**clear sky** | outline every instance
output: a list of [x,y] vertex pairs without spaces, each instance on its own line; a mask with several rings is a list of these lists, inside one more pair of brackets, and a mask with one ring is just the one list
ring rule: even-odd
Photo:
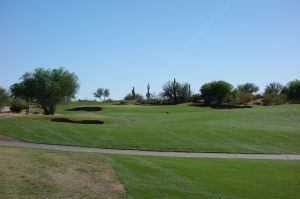
[[0,86],[7,88],[18,80],[23,73],[32,71],[37,67],[44,67],[49,68],[62,66],[78,75],[81,87],[77,97],[82,98],[93,98],[92,94],[98,87],[110,88],[112,98],[119,99],[126,95],[135,86],[138,93],[145,94],[148,81],[151,86],[151,92],[159,93],[163,84],[174,77],[181,82],[189,82],[193,91],[198,92],[201,84],[214,80],[224,80],[236,85],[246,82],[254,82],[262,88],[268,83],[275,81],[284,84],[293,79],[300,79],[300,1],[282,0],[194,0],[110,0],[34,0],[0,0]]

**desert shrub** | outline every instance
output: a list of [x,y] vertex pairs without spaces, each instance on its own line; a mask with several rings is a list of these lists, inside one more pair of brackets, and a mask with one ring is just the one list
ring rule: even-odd
[[251,93],[237,92],[234,97],[234,103],[239,104],[245,104],[250,102],[254,100],[255,98],[256,97],[252,94]]
[[6,105],[8,104],[10,98],[9,95],[6,90],[0,87],[0,110]]
[[268,93],[270,94],[265,94],[262,100],[263,105],[267,106],[271,105],[275,105],[284,104],[286,101],[286,96],[284,95],[277,95],[274,93]]
[[199,103],[201,100],[201,95],[199,94],[193,94],[191,97],[191,102],[195,103]]
[[11,102],[11,105],[10,110],[13,112],[19,113],[23,111],[22,110],[26,107],[26,104],[24,100],[19,98],[15,98],[17,99],[13,99]]
[[130,93],[128,94],[124,97],[124,100],[133,100],[140,101],[144,100],[144,97],[141,95],[137,93],[136,92],[134,96]]

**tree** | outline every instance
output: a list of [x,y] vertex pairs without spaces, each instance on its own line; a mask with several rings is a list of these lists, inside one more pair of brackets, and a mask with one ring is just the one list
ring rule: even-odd
[[291,81],[287,84],[286,91],[289,102],[290,101],[299,103],[300,101],[300,80],[293,80],[295,81]]
[[33,100],[36,93],[35,86],[35,80],[32,78],[30,73],[26,72],[22,77],[21,79],[26,79],[26,81],[23,81],[19,83],[16,83],[11,86],[10,87],[10,92],[11,92],[14,99],[19,98],[25,99],[26,101],[26,113],[28,114],[30,110],[30,104]]
[[8,93],[4,88],[0,87],[0,110],[6,105],[8,104],[9,100],[9,95]]
[[265,89],[264,94],[272,94],[279,95],[283,89],[284,87],[279,83],[274,82],[269,84],[268,84]]
[[105,101],[105,97],[109,97],[110,93],[110,90],[109,89],[105,89],[103,93],[104,99]]
[[94,97],[99,98],[101,101],[102,99],[101,100],[102,96],[104,96],[104,90],[106,89],[102,88],[98,88],[96,92],[94,92]]
[[163,85],[163,88],[162,97],[166,99],[172,103],[180,103],[188,101],[190,94],[189,84],[187,83],[182,83],[176,82],[175,78],[173,82],[169,81]]
[[72,99],[75,95],[79,88],[78,78],[75,74],[68,71],[61,67],[57,69],[49,69],[39,68],[35,69],[32,73],[25,73],[21,78],[21,82],[12,86],[11,90],[14,96],[24,96],[30,98],[34,100],[42,106],[45,115],[54,114],[58,103]]
[[150,92],[150,87],[149,82],[147,86],[147,91],[146,95],[148,103],[150,100],[151,95]]
[[239,90],[237,91],[244,93],[248,93],[252,94],[257,92],[259,91],[259,87],[252,83],[247,83],[239,85],[238,85],[237,89]]
[[210,104],[214,103],[218,103],[220,104],[226,101],[227,98],[231,95],[233,88],[233,87],[231,84],[224,81],[212,81],[214,82],[207,83],[202,86],[200,90],[202,98],[204,99],[205,103]]

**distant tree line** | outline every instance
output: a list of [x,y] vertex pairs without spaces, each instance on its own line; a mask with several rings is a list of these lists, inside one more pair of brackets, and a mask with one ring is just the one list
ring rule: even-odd
[[[213,81],[202,85],[198,93],[192,93],[189,83],[181,83],[175,80],[167,81],[162,87],[162,92],[157,95],[150,92],[150,83],[147,84],[145,93],[146,99],[143,95],[136,92],[135,87],[124,98],[125,101],[133,101],[137,103],[160,104],[175,104],[188,102],[199,103],[210,105],[215,104],[245,104],[250,103],[268,105],[273,105],[287,103],[300,103],[300,80],[295,80],[291,81],[285,86],[275,82],[268,84],[265,88],[263,93],[259,94],[259,87],[253,83],[247,83],[239,85],[236,88],[231,84],[225,81]],[[74,98],[79,88],[78,77],[74,74],[63,68],[50,69],[36,68],[32,73],[27,72],[20,78],[20,82],[11,85],[8,91],[0,87],[0,110],[6,105],[10,105],[11,110],[18,112],[26,108],[26,112],[29,113],[30,106],[31,102],[40,105],[46,115],[53,115],[59,103],[68,101]],[[98,98],[102,101],[107,101],[106,98],[110,96],[110,89],[100,88],[94,93],[94,97]]]
[[177,82],[175,78],[173,81],[169,81],[162,86],[162,91],[159,95],[151,94],[150,91],[150,84],[147,85],[146,100],[144,98],[141,94],[135,93],[134,87],[131,93],[125,96],[123,100],[134,100],[139,103],[162,104],[175,104],[187,102],[202,103],[207,105],[216,104],[246,104],[251,102],[256,104],[271,105],[282,104],[287,102],[292,103],[300,103],[300,80],[295,80],[290,82],[285,86],[275,82],[268,84],[262,94],[258,94],[259,87],[253,83],[246,82],[248,83],[238,85],[236,88],[231,84],[225,81],[212,81],[201,86],[198,94],[192,94],[189,83],[183,83]]

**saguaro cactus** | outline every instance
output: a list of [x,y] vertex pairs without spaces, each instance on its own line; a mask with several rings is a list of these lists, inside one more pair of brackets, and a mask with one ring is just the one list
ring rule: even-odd
[[131,91],[133,99],[134,101],[135,97],[135,88],[133,87],[132,91]]
[[148,103],[150,100],[150,87],[149,82],[147,86],[147,91],[146,95]]

